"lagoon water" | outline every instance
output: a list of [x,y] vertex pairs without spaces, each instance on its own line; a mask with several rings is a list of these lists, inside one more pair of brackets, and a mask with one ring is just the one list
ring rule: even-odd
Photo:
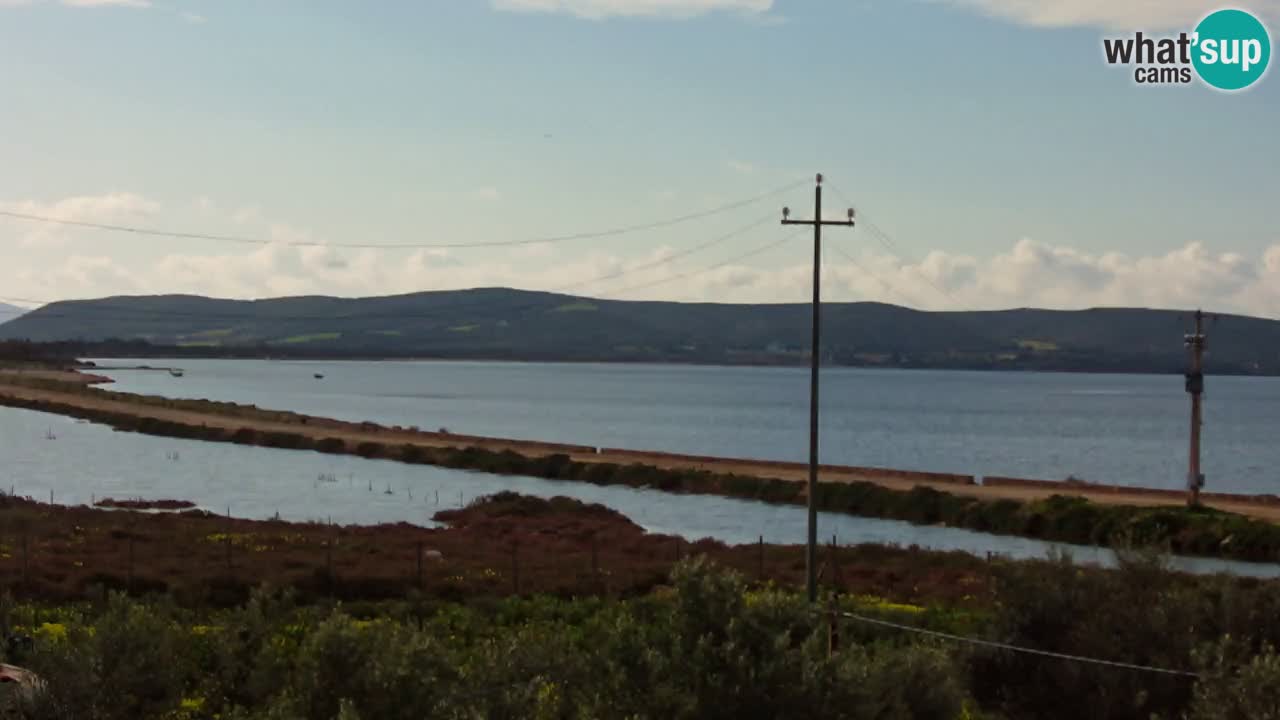
[[[65,505],[89,504],[105,497],[191,500],[203,509],[251,519],[328,520],[343,524],[406,522],[431,527],[434,513],[504,489],[540,497],[567,496],[615,508],[648,530],[694,540],[708,537],[731,543],[751,543],[762,537],[769,543],[800,544],[805,532],[805,509],[708,496],[678,496],[652,491],[476,473],[361,458],[139,435],[46,413],[0,407],[0,455],[6,459],[0,484],[4,491]],[[824,513],[818,522],[821,538],[835,536],[841,545],[870,542],[963,551],[980,555],[990,552],[1018,558],[1045,557],[1054,547],[1067,549],[1077,561],[1106,565],[1115,562],[1111,552],[1095,548],[1057,546],[1034,540]],[[1264,577],[1280,577],[1280,566],[1200,559],[1174,558],[1175,567],[1194,572],[1227,572]]]
[[[155,371],[105,371],[118,391],[252,403],[265,408],[471,434],[706,455],[801,461],[807,459],[808,373],[804,368],[770,368],[468,362],[321,362],[205,360],[98,361],[103,366],[147,365],[183,367],[182,379]],[[1171,488],[1185,487],[1188,399],[1180,376],[874,370],[835,368],[824,370],[821,454],[823,462],[904,469],[1059,480],[1071,476],[1097,482]],[[1207,383],[1204,435],[1204,466],[1209,490],[1280,494],[1280,378],[1209,377]]]

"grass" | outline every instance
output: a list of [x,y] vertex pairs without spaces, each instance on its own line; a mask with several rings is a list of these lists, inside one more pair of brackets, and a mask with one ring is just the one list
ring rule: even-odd
[[599,309],[596,305],[586,302],[575,302],[561,305],[553,309],[551,312],[556,313],[581,312],[593,312]]
[[1050,352],[1058,350],[1059,346],[1051,341],[1029,340],[1019,340],[1018,345],[1020,348],[1037,352]]
[[301,344],[315,342],[333,341],[341,338],[341,333],[337,332],[327,332],[325,333],[317,333],[298,335],[274,341],[277,344]]

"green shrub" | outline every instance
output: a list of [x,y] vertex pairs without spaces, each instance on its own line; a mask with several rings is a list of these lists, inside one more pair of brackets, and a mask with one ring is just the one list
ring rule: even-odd
[[345,452],[347,446],[345,441],[339,438],[327,437],[316,442],[314,449],[320,452],[334,454],[340,454]]

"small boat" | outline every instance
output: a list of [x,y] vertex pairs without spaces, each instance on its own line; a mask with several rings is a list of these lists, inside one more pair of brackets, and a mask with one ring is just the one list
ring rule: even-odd
[[324,375],[320,373],[315,373],[314,376],[315,379],[323,379]]
[[174,368],[169,368],[169,374],[174,377],[183,377],[184,371],[180,369]]
[[56,436],[53,432],[51,428],[48,428],[46,434],[46,440],[56,440]]

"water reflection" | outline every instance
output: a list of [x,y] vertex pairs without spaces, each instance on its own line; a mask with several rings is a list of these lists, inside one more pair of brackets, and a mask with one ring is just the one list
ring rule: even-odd
[[[805,536],[804,509],[708,496],[677,496],[654,491],[478,473],[360,458],[117,433],[106,427],[48,414],[0,407],[0,452],[6,460],[0,487],[44,501],[51,496],[60,504],[89,504],[104,497],[191,500],[204,509],[251,519],[326,520],[347,524],[406,522],[433,527],[432,515],[440,509],[456,507],[482,495],[509,490],[540,497],[567,496],[615,508],[649,531],[683,536],[688,539],[712,538],[734,544],[754,542],[762,536],[767,543],[798,544]],[[1115,564],[1111,551],[1077,546],[1058,546],[1034,540],[824,513],[820,517],[820,537],[835,537],[840,544],[879,543],[1025,558],[1045,557],[1053,547],[1066,547],[1078,561],[1106,565]],[[1182,558],[1174,560],[1176,567],[1198,573],[1224,571],[1262,577],[1280,576],[1280,566]]]

